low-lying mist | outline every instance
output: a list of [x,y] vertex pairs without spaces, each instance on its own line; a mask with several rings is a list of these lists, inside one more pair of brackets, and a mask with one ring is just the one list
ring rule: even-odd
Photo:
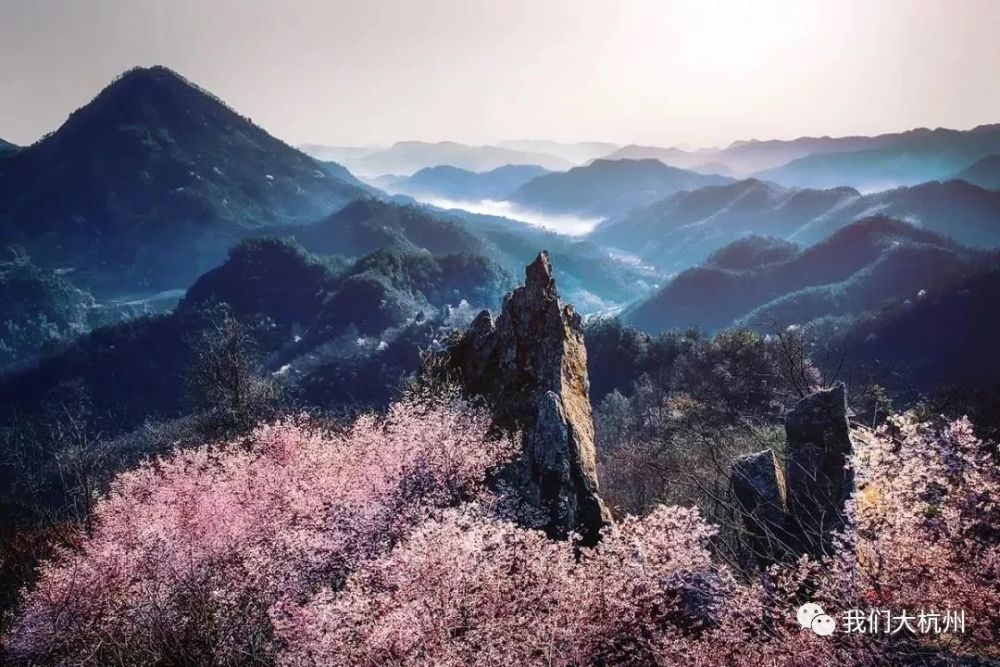
[[505,217],[567,235],[585,235],[604,219],[600,217],[586,217],[569,214],[556,214],[525,208],[509,201],[484,199],[475,201],[463,201],[432,197],[416,197],[420,202],[444,209],[459,209],[478,214]]

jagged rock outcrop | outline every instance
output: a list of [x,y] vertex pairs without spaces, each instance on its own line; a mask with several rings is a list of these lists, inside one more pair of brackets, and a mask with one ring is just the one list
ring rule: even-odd
[[786,418],[786,440],[785,467],[788,491],[789,509],[802,550],[818,555],[830,552],[830,535],[844,525],[843,507],[853,488],[853,477],[847,467],[852,448],[849,427],[845,384],[839,383],[829,389],[818,391],[798,401]]
[[731,479],[734,495],[741,511],[748,544],[755,560],[764,565],[777,561],[787,549],[788,539],[787,528],[788,514],[785,478],[772,449],[741,456],[734,462]]
[[844,525],[844,505],[853,490],[853,478],[847,465],[852,448],[844,383],[839,383],[830,388],[818,391],[799,400],[786,417],[786,441],[784,470],[778,465],[772,450],[767,450],[742,457],[734,463],[731,480],[734,495],[740,508],[750,547],[759,562],[765,564],[779,560],[784,556],[805,553],[821,555],[830,553],[832,534]]
[[488,311],[480,312],[462,339],[450,350],[450,365],[457,370],[466,391],[488,398],[498,427],[523,434],[523,453],[516,475],[518,488],[522,489],[525,499],[544,514],[548,533],[561,538],[574,531],[581,534],[585,543],[596,543],[601,528],[612,520],[599,495],[586,354],[580,317],[569,304],[564,305],[558,299],[549,256],[544,250],[526,270],[526,282],[505,297],[500,315],[494,320]]

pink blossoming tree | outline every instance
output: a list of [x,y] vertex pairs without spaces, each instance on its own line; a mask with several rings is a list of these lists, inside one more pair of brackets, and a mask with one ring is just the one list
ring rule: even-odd
[[[14,658],[32,664],[278,664],[290,667],[352,665],[613,665],[778,666],[931,664],[969,664],[972,656],[992,656],[1000,642],[1000,472],[989,451],[963,419],[939,429],[905,419],[874,433],[857,433],[856,471],[859,484],[836,555],[824,561],[802,560],[755,573],[731,571],[710,553],[714,532],[693,509],[660,507],[641,518],[629,518],[608,529],[599,545],[589,549],[548,538],[498,515],[504,503],[486,488],[490,471],[513,455],[510,441],[488,439],[488,419],[461,406],[431,407],[410,401],[393,407],[386,418],[364,417],[344,432],[330,433],[299,423],[281,423],[258,430],[248,448],[236,444],[181,452],[122,476],[97,509],[96,528],[76,552],[66,552],[45,567],[38,586],[26,594],[18,622],[7,638]],[[794,610],[807,599],[818,603],[837,620],[850,608],[882,607],[890,611],[965,610],[967,632],[935,635],[838,633],[823,638],[797,624]]]
[[248,447],[236,444],[183,451],[121,476],[98,508],[96,527],[77,553],[66,553],[43,568],[39,585],[25,596],[22,616],[8,636],[12,653],[27,660],[93,664],[241,664],[272,660],[275,652],[268,611],[277,600],[299,597],[321,585],[336,587],[360,564],[391,548],[412,527],[436,515],[434,510],[478,497],[489,470],[511,453],[511,442],[486,438],[489,421],[483,414],[454,407],[436,408],[410,402],[393,406],[386,417],[364,416],[344,432],[332,433],[291,421],[257,429]]

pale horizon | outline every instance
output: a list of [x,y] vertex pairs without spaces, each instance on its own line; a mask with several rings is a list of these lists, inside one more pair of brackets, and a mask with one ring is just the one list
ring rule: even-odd
[[881,134],[923,127],[965,129],[1000,121],[1000,51],[993,33],[1000,20],[1000,4],[986,1],[851,2],[809,6],[790,2],[632,2],[614,6],[558,0],[539,7],[527,2],[462,3],[449,1],[348,3],[304,2],[290,8],[276,2],[184,2],[26,3],[0,0],[0,75],[7,92],[0,100],[0,138],[24,145],[53,130],[123,70],[162,63],[215,94],[273,134],[293,145],[388,146],[399,141],[453,142],[490,146],[506,141],[601,142],[687,148],[724,147],[736,141]]

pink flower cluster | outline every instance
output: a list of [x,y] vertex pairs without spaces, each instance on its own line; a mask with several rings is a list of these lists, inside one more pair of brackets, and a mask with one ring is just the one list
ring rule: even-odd
[[[970,656],[989,656],[1000,643],[1000,470],[965,420],[938,429],[906,420],[858,438],[856,469],[859,486],[837,554],[831,559],[779,565],[756,575],[736,572],[711,553],[715,532],[693,509],[660,507],[643,518],[628,518],[606,531],[599,545],[589,550],[497,517],[498,499],[484,489],[489,471],[512,455],[512,443],[487,439],[488,419],[465,409],[429,407],[410,402],[395,406],[386,418],[364,417],[348,430],[333,434],[290,422],[260,429],[249,447],[206,448],[179,453],[121,477],[99,508],[97,528],[80,549],[45,566],[39,585],[26,595],[21,616],[9,636],[13,657],[37,664],[279,664],[289,667],[355,665],[560,665],[911,665],[931,654],[936,664],[967,664]],[[812,600],[836,617],[850,608],[872,606],[872,595],[882,609],[964,609],[969,632],[953,636],[870,636],[841,632],[825,638],[797,625],[795,609]]]
[[855,464],[860,481],[854,504],[854,551],[844,569],[851,564],[867,593],[868,600],[884,601],[897,610],[944,609],[963,610],[971,620],[966,637],[950,637],[951,643],[1000,647],[1000,468],[993,449],[975,438],[972,424],[964,418],[939,429],[903,418],[863,440]]
[[452,407],[437,408],[411,402],[394,405],[385,417],[365,416],[344,432],[332,433],[292,421],[259,428],[248,447],[239,444],[182,451],[120,476],[98,508],[96,526],[78,553],[66,553],[42,569],[39,585],[25,596],[21,617],[7,636],[11,653],[28,661],[103,664],[166,662],[170,664],[232,664],[272,659],[275,649],[268,612],[278,600],[295,599],[320,586],[337,586],[361,564],[390,549],[412,527],[434,516],[434,509],[474,499],[482,492],[488,471],[514,451],[509,441],[486,439],[489,420],[484,414]]
[[[276,610],[278,634],[289,648],[281,658],[284,665],[532,665],[620,664],[663,653],[670,633],[696,630],[705,612],[697,596],[710,597],[729,582],[715,581],[706,542],[713,533],[691,509],[661,507],[642,520],[629,520],[607,533],[598,547],[577,553],[572,543],[548,540],[543,533],[484,517],[474,508],[455,509],[421,527],[390,553],[354,573],[342,591],[323,590],[308,603]],[[684,597],[689,591],[692,599],[688,610]]]

